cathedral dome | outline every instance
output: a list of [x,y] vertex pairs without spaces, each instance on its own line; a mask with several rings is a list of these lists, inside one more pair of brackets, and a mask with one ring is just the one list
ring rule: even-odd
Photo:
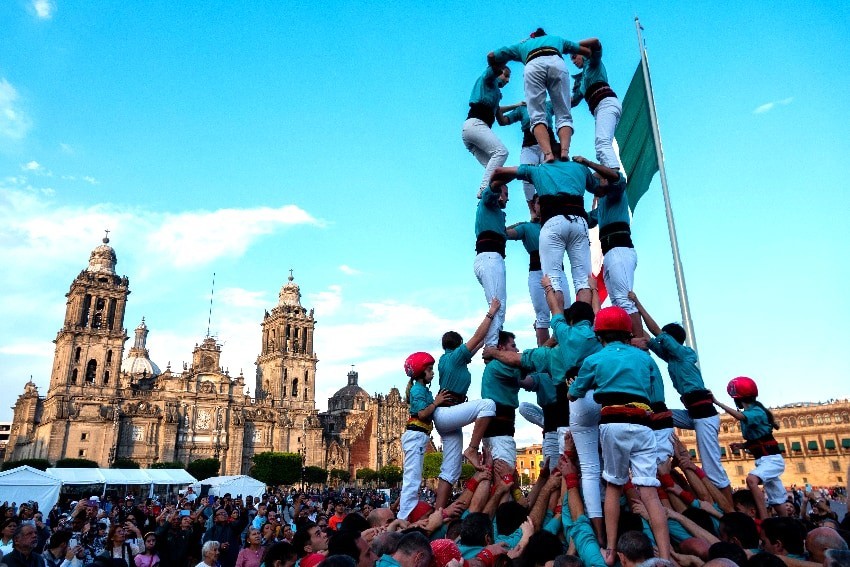
[[290,276],[288,277],[288,281],[281,289],[279,293],[279,305],[284,306],[301,306],[300,302],[301,294],[299,285],[294,282],[294,278],[290,270]]
[[360,402],[364,402],[370,399],[368,392],[358,385],[358,373],[352,369],[348,374],[348,384],[336,392],[329,401],[329,407],[336,409],[365,409]]
[[130,350],[127,357],[122,361],[121,368],[121,372],[136,376],[141,375],[149,377],[157,376],[161,374],[160,368],[150,359],[149,352],[146,347],[146,338],[149,330],[143,317],[140,324],[135,330],[135,336],[134,345]]
[[113,248],[109,244],[110,241],[108,237],[103,237],[102,244],[98,246],[91,252],[88,266],[86,271],[93,273],[101,273],[115,275],[115,266],[117,263],[117,257]]

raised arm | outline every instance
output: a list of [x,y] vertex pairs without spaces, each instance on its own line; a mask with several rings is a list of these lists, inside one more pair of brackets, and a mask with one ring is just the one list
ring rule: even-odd
[[491,177],[490,181],[491,187],[493,184],[504,185],[517,178],[517,167],[500,167],[496,169]]
[[745,415],[740,411],[724,404],[718,400],[712,395],[712,402],[734,418],[739,421],[746,421]]
[[587,159],[582,156],[575,156],[571,159],[576,162],[589,168],[598,173],[602,177],[609,181],[614,182],[618,181],[620,175],[618,171]]
[[474,354],[480,349],[483,344],[490,326],[495,315],[499,310],[501,304],[498,298],[493,298],[490,303],[489,310],[470,339],[467,341],[466,346],[470,353]]
[[587,48],[591,50],[601,49],[601,43],[598,38],[590,38],[584,39],[579,41],[579,46]]
[[544,275],[541,279],[541,284],[544,290],[547,303],[553,316],[558,315],[563,315],[564,311],[563,302],[563,297],[555,293],[548,276]]
[[522,365],[522,354],[518,352],[514,352],[501,350],[495,347],[486,347],[483,353],[484,357],[488,359],[495,359],[509,366],[520,368]]
[[634,292],[630,291],[628,294],[628,298],[634,302],[637,309],[646,324],[647,328],[652,334],[654,336],[658,336],[662,332],[659,326],[645,309]]

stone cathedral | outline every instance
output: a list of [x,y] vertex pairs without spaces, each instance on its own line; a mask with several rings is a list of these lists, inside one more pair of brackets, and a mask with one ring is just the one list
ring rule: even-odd
[[402,464],[400,438],[406,425],[407,407],[396,387],[386,395],[370,395],[358,385],[358,372],[348,372],[347,383],[328,402],[328,412],[319,414],[315,402],[318,359],[313,349],[315,324],[314,312],[301,306],[301,291],[291,275],[280,290],[278,304],[263,314],[253,397],[245,394],[246,378],[221,369],[221,345],[208,335],[194,346],[190,363],[175,371],[169,364],[163,372],[151,359],[146,343],[149,330],[143,319],[135,330],[132,346],[125,355],[125,309],[130,292],[128,278],[116,274],[117,257],[107,238],[91,252],[88,266],[71,282],[63,324],[55,339],[55,354],[47,394],[41,397],[35,384],[29,381],[16,401],[6,459],[45,458],[52,462],[64,458],[87,458],[107,467],[119,457],[131,458],[145,467],[157,462],[177,461],[186,464],[196,459],[215,457],[221,461],[220,474],[249,474],[253,454],[268,451],[301,453],[307,466],[348,470],[353,476],[358,469]]

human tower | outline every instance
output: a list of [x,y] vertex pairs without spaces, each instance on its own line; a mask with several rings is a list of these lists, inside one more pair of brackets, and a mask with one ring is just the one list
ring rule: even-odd
[[[622,108],[608,81],[601,42],[596,37],[574,42],[537,29],[526,40],[488,53],[486,69],[473,86],[461,139],[484,168],[475,215],[476,252],[474,270],[490,308],[467,342],[455,330],[444,333],[439,363],[427,352],[412,353],[404,363],[410,416],[403,438],[404,476],[398,517],[405,520],[417,505],[425,450],[432,428],[436,428],[443,443],[443,459],[434,508],[446,507],[465,458],[480,471],[495,469],[514,471],[500,480],[513,485],[516,474],[515,418],[517,412],[543,429],[543,453],[553,474],[559,474],[559,461],[577,458],[581,475],[567,475],[567,485],[580,486],[586,512],[607,565],[614,565],[621,492],[627,483],[637,488],[662,558],[670,558],[668,522],[657,492],[674,451],[673,427],[695,430],[705,476],[719,501],[732,505],[731,484],[720,462],[718,405],[741,422],[746,447],[758,460],[747,481],[765,518],[766,502],[784,515],[785,491],[779,479],[785,464],[771,432],[776,426],[770,413],[756,399],[758,386],[746,376],[733,379],[727,389],[738,409],[719,403],[703,382],[695,352],[685,345],[686,331],[675,322],[659,328],[632,290],[637,257],[632,240],[625,178],[612,142]],[[521,240],[529,256],[528,288],[535,314],[536,348],[518,351],[514,334],[503,330],[506,304],[506,241]],[[570,110],[584,101],[594,117],[596,161],[569,154],[574,125]],[[612,306],[601,308],[591,265],[589,229],[598,226],[603,258],[603,278]],[[492,129],[496,122],[502,126],[520,122],[523,136],[519,167],[504,167],[509,153]],[[506,227],[508,184],[521,179],[531,220]],[[511,79],[510,61],[522,62],[525,101],[501,107],[501,90]],[[669,410],[665,402],[661,373],[648,350],[667,363],[669,376],[685,408]],[[469,400],[469,363],[482,346],[485,362],[480,399]],[[519,388],[535,391],[538,404],[519,404]],[[563,59],[567,54],[579,72],[571,78]],[[462,428],[473,425],[469,445],[463,448]],[[436,396],[428,389],[436,371],[440,382]],[[565,270],[568,262],[575,299],[573,303]]]

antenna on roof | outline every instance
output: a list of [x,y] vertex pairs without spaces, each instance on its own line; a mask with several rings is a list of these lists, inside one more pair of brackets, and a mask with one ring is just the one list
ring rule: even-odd
[[212,283],[209,312],[208,317],[208,324],[206,336],[208,339],[210,336],[211,317],[213,306],[214,293],[215,281],[215,274],[213,272]]

